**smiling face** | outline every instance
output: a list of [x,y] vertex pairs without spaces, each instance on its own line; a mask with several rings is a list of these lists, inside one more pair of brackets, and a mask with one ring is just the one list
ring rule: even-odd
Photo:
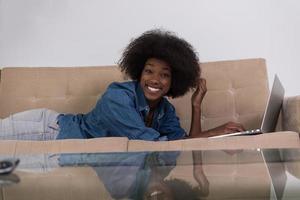
[[162,181],[160,182],[158,182],[150,183],[144,195],[144,200],[158,200],[156,199],[170,200],[174,199],[172,193],[171,189]]
[[168,92],[171,86],[171,81],[172,77],[171,68],[165,61],[159,59],[153,58],[149,58],[146,62],[140,78],[140,84],[146,98],[149,104],[150,108],[154,108],[159,102],[163,96],[165,96]]

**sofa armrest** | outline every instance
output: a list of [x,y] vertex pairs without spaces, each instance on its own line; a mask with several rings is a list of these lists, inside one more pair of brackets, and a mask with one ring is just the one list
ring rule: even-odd
[[283,130],[294,131],[300,133],[300,95],[298,96],[294,96],[285,98],[283,105],[282,116],[282,124]]
[[[300,95],[298,96],[294,96],[285,98],[283,105],[282,116],[282,126],[284,130],[292,130],[296,132],[300,133]],[[295,148],[297,149],[290,149],[282,150],[282,155],[285,161],[285,164],[287,171],[297,178],[300,178],[300,163],[299,161],[300,157],[300,153],[299,148]]]

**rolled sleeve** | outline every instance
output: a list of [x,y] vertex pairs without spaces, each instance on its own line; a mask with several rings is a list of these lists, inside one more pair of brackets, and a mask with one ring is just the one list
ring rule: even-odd
[[101,118],[97,120],[103,122],[105,129],[109,130],[109,135],[113,136],[126,137],[130,139],[150,140],[153,141],[158,140],[160,136],[159,132],[151,128],[146,127],[142,119],[141,114],[137,110],[135,104],[133,100],[135,98],[128,96],[131,95],[122,90],[110,90],[101,98],[101,103],[97,104],[97,109],[96,107],[95,112],[100,112],[94,115]]
[[186,136],[186,132],[185,131],[180,125],[179,119],[176,115],[175,109],[170,103],[168,107],[166,110],[167,110],[162,120],[162,122],[159,131],[162,135],[165,135],[168,139],[169,140],[173,140],[182,139]]

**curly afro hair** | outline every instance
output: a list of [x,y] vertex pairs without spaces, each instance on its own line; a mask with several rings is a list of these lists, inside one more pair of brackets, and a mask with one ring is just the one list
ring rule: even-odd
[[121,70],[133,80],[138,80],[139,82],[146,61],[150,58],[160,59],[169,64],[172,70],[172,76],[171,87],[167,95],[174,98],[177,97],[182,96],[191,89],[197,87],[198,81],[201,71],[199,65],[199,59],[193,47],[188,42],[181,38],[177,37],[174,33],[158,29],[154,29],[144,33],[139,37],[131,41],[124,51],[118,63]]
[[206,191],[202,191],[200,187],[196,187],[191,185],[189,182],[179,179],[175,178],[175,179],[166,180],[164,181],[167,186],[171,189],[173,196],[174,200],[180,200],[184,199],[195,200],[204,199],[204,197],[208,196],[208,192],[207,194]]

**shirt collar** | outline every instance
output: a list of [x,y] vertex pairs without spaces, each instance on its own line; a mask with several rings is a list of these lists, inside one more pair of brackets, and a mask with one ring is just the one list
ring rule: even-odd
[[[138,81],[135,81],[136,87],[137,104],[138,104],[139,111],[143,111],[146,110],[148,112],[150,109],[148,104],[144,95],[144,93]],[[164,114],[164,106],[166,102],[166,100],[164,97],[159,104],[158,107],[158,119],[162,118]]]
[[148,104],[144,95],[144,93],[138,81],[135,81],[136,86],[136,90],[137,102],[139,110],[140,111],[146,110],[149,111],[149,109],[150,109]]

